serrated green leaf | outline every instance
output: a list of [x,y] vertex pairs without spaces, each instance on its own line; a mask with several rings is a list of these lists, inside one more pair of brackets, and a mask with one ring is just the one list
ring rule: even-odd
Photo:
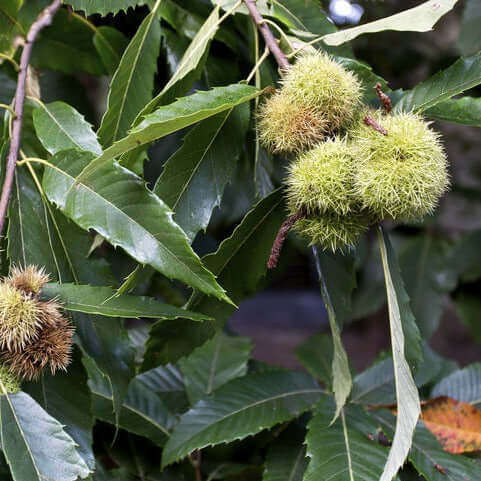
[[[393,251],[387,236],[379,226],[378,235],[386,285],[389,313],[395,380],[397,407],[398,413],[395,434],[389,455],[381,477],[379,481],[391,481],[404,463],[411,447],[413,433],[421,411],[419,396],[411,371],[405,356],[405,352],[415,354],[420,341],[419,330],[415,336],[417,327],[409,307],[408,297],[403,288],[402,281]],[[421,357],[410,357],[412,361]],[[413,344],[405,347],[405,342]]]
[[171,436],[164,449],[162,463],[165,466],[183,458],[196,449],[244,438],[276,424],[295,417],[311,407],[319,399],[320,390],[311,377],[302,373],[272,372],[265,374],[253,374],[234,380],[217,390],[211,397],[200,401],[182,417],[179,423],[174,429]]
[[441,3],[437,0],[430,0],[420,5],[397,14],[378,20],[362,25],[342,30],[338,32],[329,34],[324,36],[323,40],[327,45],[336,46],[352,40],[363,34],[380,32],[386,30],[423,32],[430,31],[440,18],[453,9],[458,0],[446,0]]
[[451,397],[454,399],[470,403],[474,405],[481,405],[481,363],[475,363],[452,373],[440,381],[434,388],[430,397],[447,396]]
[[[121,247],[140,263],[150,265],[168,277],[178,279],[222,300],[228,300],[223,290],[216,282],[214,277],[203,265],[191,248],[184,233],[171,219],[171,212],[164,203],[148,190],[141,179],[131,172],[111,161],[102,163],[96,173],[95,177],[88,177],[82,182],[76,178],[95,156],[89,153],[71,150],[58,153],[50,159],[54,167],[46,167],[43,184],[47,197],[81,227],[87,230],[93,228],[113,245]],[[89,211],[84,210],[84,205],[89,205]]]
[[98,132],[102,146],[107,147],[126,135],[129,128],[141,109],[151,100],[154,83],[154,76],[157,70],[157,59],[160,49],[160,24],[157,17],[157,13],[161,0],[157,1],[152,11],[144,20],[122,56],[119,66],[112,79],[108,97],[108,105]]
[[[205,264],[224,286],[232,300],[236,303],[255,292],[259,283],[266,272],[266,264],[270,254],[273,242],[285,217],[282,190],[278,189],[258,203],[246,216],[230,237],[224,240],[216,252],[202,258]],[[207,321],[199,325],[188,320],[153,324],[144,359],[143,369],[148,369],[163,363],[173,362],[190,353],[195,348],[201,345],[213,336],[235,310],[233,306],[223,302],[214,301],[197,292],[191,298],[187,306],[190,309],[207,313],[216,319],[215,323]]]
[[353,263],[348,260],[341,263],[339,257],[336,262],[335,256],[325,253],[319,254],[317,248],[313,247],[313,251],[317,268],[322,297],[328,313],[333,345],[332,368],[332,387],[336,402],[336,410],[333,421],[338,417],[352,389],[352,379],[347,354],[342,343],[341,333],[337,318],[338,312],[341,317],[346,313],[346,301],[348,304],[347,309],[349,309],[350,297],[355,284]]
[[[61,282],[82,282],[100,285],[114,282],[105,261],[88,259],[88,253],[90,246],[90,239],[88,234],[70,222],[51,206],[45,197],[41,196],[33,181],[26,172],[26,167],[20,167],[16,173],[16,185],[13,201],[10,205],[10,211],[8,237],[8,256],[10,261],[18,265],[32,265],[44,266],[51,279]],[[134,351],[131,347],[126,333],[119,318],[102,318],[98,316],[89,316],[79,313],[72,313],[76,328],[77,340],[83,352],[94,360],[105,375],[109,378],[114,391],[115,407],[118,413],[119,402],[127,391],[128,384],[134,373]]]
[[445,70],[439,72],[427,80],[419,84],[411,90],[404,92],[395,106],[395,112],[406,111],[410,111],[423,112],[450,98],[474,87],[481,83],[481,52],[470,57],[460,58],[452,65]]
[[213,210],[220,205],[226,184],[231,181],[236,170],[236,162],[240,155],[249,122],[249,107],[245,104],[233,110],[228,110],[201,122],[188,133],[181,148],[168,160],[153,190],[175,213],[174,219],[192,241],[200,230],[205,230],[210,220]]
[[296,356],[300,363],[304,365],[311,374],[322,382],[331,390],[332,384],[332,370],[333,344],[331,336],[324,333],[320,333],[310,337],[306,341],[296,348]]
[[[475,461],[464,456],[452,454],[444,451],[438,440],[420,423],[419,423],[415,431],[409,459],[416,469],[426,480],[433,481],[457,481],[476,480],[479,476],[479,465]],[[371,411],[370,415],[377,421],[380,427],[387,436],[392,438],[395,423],[395,419],[393,415],[386,411]]]
[[476,127],[481,127],[481,98],[463,97],[462,98],[446,100],[425,111],[425,116],[431,119],[451,122]]
[[35,68],[55,70],[69,74],[83,72],[94,75],[101,75],[105,73],[103,64],[93,44],[94,29],[84,17],[74,14],[69,15],[66,9],[60,9],[56,14],[50,27],[44,30],[39,38],[34,44],[31,63]]
[[62,425],[48,414],[26,393],[21,392],[16,394],[4,394],[0,398],[1,436],[2,448],[15,481],[43,481],[53,479],[60,481],[74,481],[79,477],[84,480],[89,474],[88,466],[78,453],[74,441],[63,429]]
[[248,338],[228,336],[220,331],[214,338],[195,350],[185,359],[181,360],[180,364],[184,377],[186,388],[191,404],[193,404],[209,395],[221,386],[235,378],[244,376],[247,372],[247,364],[253,345]]
[[60,151],[75,148],[88,151],[98,155],[102,154],[102,149],[93,130],[91,125],[85,121],[84,117],[72,107],[66,103],[57,101],[49,104],[39,102],[38,106],[33,113],[33,121],[38,138],[44,147],[50,154],[54,154]]
[[[126,396],[122,402],[122,409],[117,423],[121,428],[149,439],[159,446],[163,446],[169,436],[169,431],[177,421],[176,417],[166,408],[157,394],[134,378],[131,382]],[[109,384],[94,366],[88,366],[89,372],[89,384],[93,397],[93,410],[95,417],[109,423],[116,424],[116,420],[113,410],[112,393]]]
[[201,314],[192,312],[159,302],[152,298],[143,296],[123,295],[116,295],[116,290],[112,288],[86,285],[49,283],[42,287],[42,295],[48,298],[58,298],[65,310],[94,314],[110,317],[141,318],[176,319],[181,317],[197,321],[201,321],[210,318]]
[[151,114],[147,115],[139,125],[133,128],[128,135],[105,150],[103,154],[94,160],[82,174],[82,177],[86,177],[108,161],[135,148],[159,139],[169,134],[182,129],[200,121],[253,99],[263,93],[254,87],[243,84],[235,84],[225,87],[219,87],[208,91],[198,92],[192,95],[182,98],[171,104],[159,108]]
[[462,17],[459,36],[457,42],[457,44],[463,55],[471,55],[480,50],[481,48],[481,35],[478,27],[481,20],[481,4],[476,0],[466,0]]
[[127,47],[129,42],[127,38],[123,33],[116,29],[108,26],[101,26],[96,29],[93,39],[93,43],[98,53],[101,58],[106,70],[110,75],[114,74],[118,67],[122,58],[124,52]]
[[117,13],[121,11],[126,12],[128,8],[147,4],[148,5],[152,5],[155,0],[115,0],[115,3],[111,0],[68,0],[66,3],[70,4],[74,10],[79,10],[84,11],[87,16],[97,13],[102,15],[106,15],[109,13]]
[[453,299],[458,317],[469,330],[476,343],[481,344],[481,326],[479,322],[479,313],[481,310],[481,300],[477,294],[472,294],[468,292],[462,292]]
[[334,424],[330,425],[336,408],[332,399],[326,396],[322,396],[321,401],[315,411],[313,417],[308,426],[308,434],[306,438],[307,448],[307,456],[311,458],[303,481],[329,480],[334,481],[378,481],[382,473],[382,468],[387,458],[387,449],[377,443],[368,440],[367,435],[376,433],[375,425],[367,419],[366,413],[361,407],[351,406],[347,409],[343,409],[340,416]]
[[95,460],[92,448],[93,437],[92,432],[94,421],[92,411],[90,391],[87,384],[87,376],[80,360],[79,352],[76,352],[73,360],[68,367],[68,372],[58,372],[55,376],[45,373],[39,381],[26,383],[22,385],[23,390],[33,397],[45,411],[63,425],[67,434],[71,436],[77,445],[77,451],[92,471],[95,466]]

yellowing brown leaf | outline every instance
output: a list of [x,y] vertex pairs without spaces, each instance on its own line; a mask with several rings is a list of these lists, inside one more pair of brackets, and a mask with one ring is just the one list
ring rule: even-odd
[[481,410],[467,403],[455,400],[451,398],[442,396],[431,400],[423,404],[422,411],[422,418],[425,425],[441,443],[445,451],[456,454],[477,451],[481,451]]

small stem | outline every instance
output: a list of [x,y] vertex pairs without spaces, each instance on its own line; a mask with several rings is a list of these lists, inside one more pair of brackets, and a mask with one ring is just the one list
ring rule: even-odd
[[386,136],[388,135],[388,131],[377,122],[372,116],[368,115],[364,118],[364,123],[368,126],[372,127],[375,130],[379,132],[383,135]]
[[281,69],[282,70],[288,70],[290,66],[287,56],[284,53],[280,48],[268,25],[262,17],[257,8],[255,0],[244,0],[244,2],[251,15],[264,39],[267,46]]
[[15,171],[20,145],[23,117],[23,110],[26,92],[25,92],[27,73],[29,63],[34,43],[40,31],[44,28],[51,24],[54,16],[62,4],[62,0],[54,0],[51,4],[44,9],[32,25],[27,35],[21,57],[20,66],[14,102],[15,112],[15,117],[13,121],[12,132],[9,152],[6,167],[5,178],[0,198],[0,235],[2,234],[14,180]]
[[20,70],[20,67],[16,61],[10,56],[3,53],[0,53],[0,59],[4,59],[11,63],[17,72]]
[[[256,74],[259,69],[269,54],[269,51],[267,47],[266,48],[259,60],[258,60],[246,79],[246,83],[249,84],[252,79]],[[256,97],[257,101],[258,97]]]
[[6,104],[0,103],[0,108],[2,108],[9,111],[11,114],[13,118],[15,118],[16,114],[13,108],[10,106]]
[[267,264],[268,269],[273,269],[277,266],[282,248],[288,233],[297,221],[306,217],[306,212],[302,209],[287,218],[281,226],[273,245],[270,257]]
[[391,112],[393,108],[391,100],[389,96],[385,94],[382,90],[382,86],[380,82],[377,82],[374,88],[375,91],[382,104],[384,109],[387,113]]

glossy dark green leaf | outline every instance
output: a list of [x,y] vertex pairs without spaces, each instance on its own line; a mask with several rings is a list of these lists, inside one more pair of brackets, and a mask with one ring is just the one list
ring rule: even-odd
[[404,463],[411,447],[413,433],[421,411],[419,395],[408,362],[415,366],[419,363],[422,356],[420,334],[409,306],[409,298],[405,292],[396,257],[386,233],[379,226],[379,243],[384,272],[388,305],[395,379],[397,407],[398,411],[395,436],[380,481],[391,481]]
[[93,437],[92,432],[94,421],[92,413],[90,392],[87,382],[87,377],[77,352],[68,368],[68,372],[58,372],[54,377],[46,372],[38,382],[24,383],[22,387],[24,391],[31,395],[39,404],[49,414],[63,425],[66,433],[71,436],[77,445],[77,451],[92,471],[95,466],[95,460],[92,448]]
[[395,106],[395,111],[414,111],[423,112],[444,101],[448,100],[452,97],[476,86],[481,83],[481,54],[479,53],[469,57],[461,58],[445,70],[439,72],[429,79],[424,82],[419,84],[411,90],[404,92],[400,99]]
[[[261,201],[247,214],[231,236],[222,243],[217,251],[204,257],[204,263],[217,277],[218,281],[225,287],[232,300],[236,303],[255,292],[266,271],[266,264],[275,238],[279,228],[285,218],[282,191],[277,190]],[[199,293],[193,295],[188,304],[189,309],[205,313],[215,318],[215,323],[207,321],[200,325],[186,320],[153,324],[144,359],[143,369],[148,369],[158,365],[173,362],[186,355],[212,337],[218,329],[236,309],[228,303],[215,301]]]
[[40,38],[35,42],[32,55],[32,64],[37,68],[49,69],[71,74],[79,72],[83,72],[95,75],[102,75],[105,71],[103,64],[93,44],[94,28],[93,30],[86,19],[76,14],[69,15],[66,9],[60,9],[55,16],[51,26],[43,31]]
[[108,105],[98,132],[101,143],[104,147],[108,147],[116,141],[125,136],[132,123],[141,109],[151,100],[154,83],[154,77],[157,70],[157,59],[160,48],[160,24],[156,14],[161,0],[158,0],[152,11],[144,20],[126,49],[111,82],[108,98]]
[[[476,480],[479,475],[479,465],[474,460],[461,455],[455,455],[444,451],[438,440],[419,422],[415,432],[411,450],[409,455],[409,459],[416,469],[425,479],[435,481],[457,481]],[[380,410],[378,411],[371,411],[371,416],[377,421],[379,426],[388,438],[392,438],[393,431],[396,420],[394,416],[388,411]]]
[[96,13],[103,15],[107,15],[109,13],[117,13],[121,11],[127,12],[130,7],[135,7],[141,5],[152,5],[155,0],[117,0],[113,2],[110,0],[69,0],[65,2],[72,6],[74,10],[82,10],[87,16]]
[[476,405],[481,405],[481,363],[475,363],[452,373],[440,381],[434,388],[431,394],[432,397],[444,396],[448,396],[458,400],[470,403]]
[[223,112],[200,123],[185,137],[183,145],[167,162],[154,188],[154,192],[175,212],[174,219],[192,241],[199,231],[206,229],[214,209],[220,205],[226,184],[231,181],[236,170],[236,162],[242,150],[243,142],[249,122],[249,106],[245,104],[234,109]]
[[388,450],[379,444],[368,439],[367,434],[376,434],[376,426],[368,420],[366,414],[360,406],[353,406],[343,409],[340,416],[334,424],[330,425],[336,408],[332,398],[323,395],[321,401],[315,411],[313,417],[308,426],[308,434],[306,438],[307,448],[307,456],[311,458],[303,481],[316,481],[321,480],[344,481],[348,479],[352,481],[378,481],[382,473],[383,466],[386,462]]
[[428,234],[411,239],[405,244],[400,252],[399,262],[413,314],[424,338],[429,339],[438,328],[443,310],[444,297],[456,286],[456,273],[451,265],[450,258],[451,251],[449,244],[441,239],[435,238]]
[[451,122],[476,127],[481,127],[481,99],[470,97],[464,97],[456,99],[451,99],[440,103],[429,109],[425,113],[426,117],[431,119]]
[[163,0],[159,10],[159,16],[163,19],[174,29],[181,35],[185,36],[189,39],[193,38],[202,26],[202,18],[197,15],[194,11],[184,8],[172,0]]
[[214,338],[195,350],[185,359],[181,360],[180,364],[184,377],[186,388],[191,404],[195,404],[199,399],[203,399],[224,384],[233,379],[244,376],[247,372],[247,364],[253,345],[248,338],[228,336],[220,331]]
[[143,296],[123,295],[116,295],[116,290],[112,288],[77,284],[63,284],[49,283],[42,288],[42,294],[48,298],[58,298],[64,308],[68,310],[111,317],[140,318],[175,319],[181,317],[187,318],[192,320],[201,321],[210,317],[171,306],[160,302],[152,298]]
[[473,230],[460,238],[454,247],[449,268],[454,270],[462,281],[469,283],[476,281],[481,278],[481,252],[479,247],[481,240],[481,230]]
[[98,155],[102,154],[102,149],[93,130],[91,125],[85,121],[84,117],[71,106],[63,102],[54,102],[49,104],[40,103],[33,113],[33,119],[36,132],[39,139],[43,146],[50,154],[54,154],[60,151],[75,148],[88,151]]
[[481,4],[476,0],[466,0],[464,3],[464,9],[457,44],[463,55],[471,55],[477,52],[481,49],[481,34],[479,28],[479,23],[481,20]]
[[123,33],[116,29],[108,26],[101,26],[96,29],[93,39],[94,45],[98,53],[101,58],[107,72],[113,76],[119,65],[124,52],[129,42],[127,38]]
[[2,448],[15,481],[43,481],[47,480],[74,481],[79,477],[84,480],[89,474],[89,468],[77,451],[74,441],[64,430],[61,424],[47,413],[26,393],[21,392],[13,395],[1,395],[0,400],[1,430]]
[[229,110],[262,94],[263,93],[254,87],[243,84],[235,84],[227,87],[220,87],[204,92],[198,92],[187,97],[182,98],[171,104],[159,108],[152,113],[146,116],[142,122],[131,130],[129,134],[104,151],[102,155],[93,161],[82,175],[86,176],[102,166],[107,161],[144,144],[147,144],[188,126],[224,111]]
[[276,424],[295,417],[309,408],[318,400],[320,391],[318,387],[311,377],[302,373],[280,372],[272,372],[264,374],[253,374],[234,380],[217,390],[211,397],[200,401],[180,419],[164,449],[162,462],[164,466],[183,458],[196,449],[244,438]]
[[[95,156],[88,153],[71,150],[58,153],[51,160],[55,167],[46,167],[43,183],[46,194],[62,211],[84,229],[94,229],[113,245],[121,247],[140,263],[149,264],[171,278],[176,278],[186,283],[220,299],[227,299],[224,292],[217,283],[214,277],[202,264],[191,248],[184,233],[171,219],[171,212],[164,203],[148,190],[141,179],[131,172],[110,161],[102,163],[95,176],[90,176],[82,182],[76,178]],[[89,205],[89,210],[84,210],[83,205]]]
[[329,388],[332,388],[332,367],[333,345],[331,336],[325,333],[322,333],[309,337],[306,341],[296,348],[296,357],[313,376],[317,378]]
[[[134,378],[131,382],[126,396],[122,402],[122,407],[118,421],[120,427],[130,432],[146,437],[161,447],[169,436],[169,431],[176,422],[176,418],[165,406],[158,395]],[[113,410],[112,393],[108,381],[103,378],[100,372],[96,371],[96,367],[89,367],[89,384],[93,397],[93,410],[95,417],[109,423],[116,424],[116,420]]]

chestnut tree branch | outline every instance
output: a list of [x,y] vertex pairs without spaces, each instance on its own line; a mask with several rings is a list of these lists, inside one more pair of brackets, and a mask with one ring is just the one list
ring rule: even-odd
[[12,125],[12,132],[9,153],[7,159],[5,177],[0,198],[0,235],[2,234],[5,222],[10,197],[13,185],[16,164],[20,147],[21,133],[22,129],[24,104],[26,92],[26,86],[27,72],[34,43],[40,31],[51,24],[54,16],[62,4],[62,0],[54,0],[51,4],[44,9],[32,25],[26,37],[25,44],[22,52],[15,96],[14,101],[14,108],[15,114]]
[[262,35],[267,46],[277,62],[281,70],[287,70],[290,65],[287,57],[278,45],[277,41],[268,25],[264,20],[256,6],[256,0],[243,0],[246,6],[259,31]]

